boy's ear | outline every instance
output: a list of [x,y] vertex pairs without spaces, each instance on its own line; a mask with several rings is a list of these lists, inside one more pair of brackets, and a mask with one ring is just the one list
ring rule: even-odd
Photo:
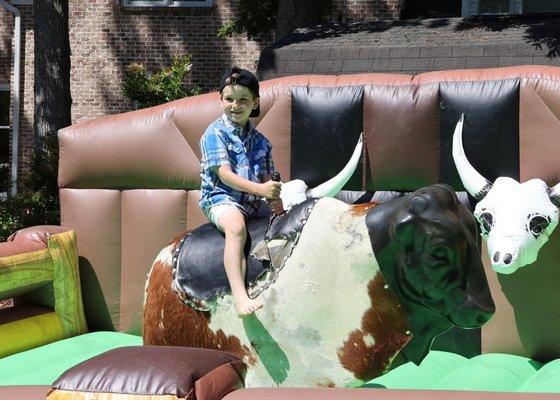
[[255,109],[259,107],[260,99],[260,97],[256,97],[254,102],[253,109]]

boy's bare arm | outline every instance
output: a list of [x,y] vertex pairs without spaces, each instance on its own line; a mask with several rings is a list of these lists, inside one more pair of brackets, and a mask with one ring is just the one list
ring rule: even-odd
[[217,171],[220,180],[225,184],[236,190],[242,191],[270,199],[275,199],[279,197],[280,191],[281,183],[270,180],[263,183],[256,183],[239,176],[233,172],[229,166],[220,166]]

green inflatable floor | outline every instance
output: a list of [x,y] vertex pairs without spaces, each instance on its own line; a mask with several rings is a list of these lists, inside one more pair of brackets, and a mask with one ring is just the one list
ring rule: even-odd
[[85,360],[104,352],[118,347],[140,345],[142,344],[142,337],[116,332],[94,332],[59,341],[0,359],[0,385],[49,385],[69,368]]
[[[396,389],[427,389],[517,392],[547,392],[560,393],[560,358],[545,365],[527,358],[505,354],[485,354],[469,359],[456,354],[432,350],[419,367],[410,362],[386,374],[367,383],[363,387],[370,387]],[[85,360],[116,347],[142,345],[142,337],[116,332],[94,332],[52,343],[38,348],[0,359],[0,385],[49,385],[67,369]]]
[[459,390],[494,391],[509,392],[547,392],[560,393],[560,359],[549,362],[545,365],[527,358],[506,354],[484,354],[469,359],[456,354],[432,350],[419,367],[409,362],[386,374],[367,383],[364,387],[374,387],[394,389],[426,389]]

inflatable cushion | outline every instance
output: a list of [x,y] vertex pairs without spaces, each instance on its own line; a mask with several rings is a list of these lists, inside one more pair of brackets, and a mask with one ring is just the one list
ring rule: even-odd
[[393,389],[423,389],[456,390],[497,391],[506,392],[543,392],[560,393],[560,359],[552,361],[545,365],[527,358],[508,354],[484,354],[468,359],[457,354],[435,351],[431,351],[421,364],[417,366],[412,363],[405,364],[386,374],[367,383],[363,387],[381,387]]
[[85,400],[101,399],[122,400],[128,399],[141,400],[174,400],[178,399],[219,400],[232,391],[244,386],[245,364],[236,356],[230,353],[215,350],[170,346],[131,346],[111,350],[75,366],[64,373],[53,384],[53,388],[47,397],[48,400],[60,400],[64,399]]

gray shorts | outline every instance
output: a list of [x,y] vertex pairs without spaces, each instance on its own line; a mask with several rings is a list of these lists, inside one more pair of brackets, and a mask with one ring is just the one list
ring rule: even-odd
[[258,207],[248,206],[244,207],[237,203],[223,203],[213,206],[208,210],[207,217],[219,230],[223,232],[223,230],[219,223],[219,219],[225,212],[229,210],[234,209],[240,212],[245,216],[245,220],[252,218],[266,217],[271,215],[272,212],[269,206],[265,201],[261,201]]

